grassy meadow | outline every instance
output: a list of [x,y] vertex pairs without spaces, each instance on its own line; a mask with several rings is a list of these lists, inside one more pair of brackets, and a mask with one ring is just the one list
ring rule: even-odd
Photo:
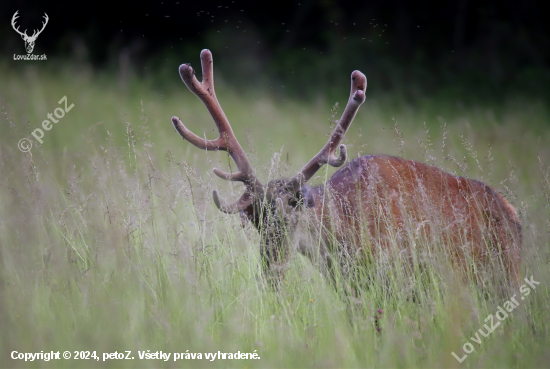
[[[344,140],[351,158],[368,154],[394,154],[434,165],[447,171],[483,181],[500,191],[518,210],[523,226],[522,274],[541,282],[498,327],[478,344],[470,340],[504,301],[521,292],[511,289],[503,295],[496,287],[465,283],[443,265],[427,263],[426,278],[396,271],[403,266],[396,260],[381,260],[360,270],[371,282],[356,297],[332,286],[306,258],[296,255],[279,290],[265,286],[259,275],[259,234],[249,225],[243,228],[239,217],[222,214],[212,202],[212,189],[233,200],[243,192],[243,184],[226,182],[213,175],[211,168],[236,168],[225,153],[205,152],[182,140],[170,123],[175,114],[194,132],[216,138],[215,125],[200,101],[181,82],[174,63],[172,78],[180,82],[158,87],[151,81],[96,72],[85,66],[47,72],[31,64],[15,70],[0,66],[0,367],[91,368],[126,367],[209,367],[442,368],[520,368],[547,367],[550,360],[550,111],[547,103],[518,95],[496,102],[461,103],[460,98],[424,97],[411,102],[368,86],[367,97]],[[272,89],[234,91],[216,74],[217,97],[261,181],[295,174],[325,143],[335,118],[339,118],[348,99],[349,80],[333,81],[343,92],[337,106],[322,96],[302,101]],[[12,352],[96,351],[99,360],[28,361],[11,359]],[[40,146],[30,133],[57,108],[63,95],[74,107],[45,133]],[[205,352],[257,352],[259,360],[206,360]],[[168,361],[138,359],[138,351],[173,353]],[[102,354],[129,351],[134,360],[103,360]],[[475,350],[460,364],[450,352],[463,356],[462,346],[469,341]],[[34,142],[31,152],[20,152],[17,142],[25,136]],[[173,360],[174,353],[202,353],[203,359]],[[315,186],[336,170],[325,167],[310,183]]]

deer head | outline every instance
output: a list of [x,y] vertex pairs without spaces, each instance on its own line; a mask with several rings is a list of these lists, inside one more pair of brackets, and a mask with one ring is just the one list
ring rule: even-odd
[[[252,167],[236,138],[229,123],[215,95],[213,73],[213,61],[211,52],[205,49],[200,53],[203,77],[202,83],[198,81],[190,64],[182,64],[179,68],[180,76],[186,85],[205,105],[212,117],[219,131],[219,137],[214,140],[207,140],[196,135],[187,129],[177,116],[173,116],[172,122],[177,132],[186,140],[202,150],[226,150],[235,162],[238,170],[236,173],[225,173],[214,167],[213,172],[222,179],[242,182],[245,186],[245,191],[237,201],[229,204],[220,199],[217,191],[213,190],[213,201],[220,211],[230,214],[240,213],[243,218],[251,221],[261,234],[261,256],[267,270],[281,274],[290,254],[289,243],[295,231],[300,212],[304,208],[316,206],[314,198],[306,182],[325,164],[338,167],[344,164],[347,158],[346,145],[340,145],[343,138],[365,97],[366,78],[360,71],[354,71],[351,76],[351,93],[345,110],[334,131],[325,146],[291,179],[272,180],[264,186],[255,175]],[[339,146],[339,156],[334,155]]]
[[32,53],[35,45],[35,42],[40,33],[43,31],[47,24],[49,19],[46,13],[44,14],[45,22],[43,22],[42,29],[38,31],[34,30],[32,35],[28,36],[26,32],[20,32],[18,27],[16,27],[16,20],[19,16],[17,10],[16,13],[13,15],[11,23],[14,30],[19,34],[20,34],[25,43],[25,47],[28,54]]

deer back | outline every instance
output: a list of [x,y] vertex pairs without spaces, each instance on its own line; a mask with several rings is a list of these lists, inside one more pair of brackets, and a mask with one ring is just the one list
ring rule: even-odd
[[502,195],[489,186],[479,181],[451,175],[435,167],[414,161],[391,156],[377,155],[368,155],[356,159],[338,170],[324,186],[313,189],[316,206],[312,210],[317,222],[324,230],[322,236],[325,242],[335,241],[342,245],[347,245],[349,255],[355,255],[361,247],[370,246],[369,254],[376,258],[379,253],[386,252],[394,255],[427,244],[445,249],[462,268],[468,268],[467,261],[474,260],[477,265],[488,264],[493,257],[500,256],[506,268],[514,279],[519,278],[521,239],[521,225],[515,210]]

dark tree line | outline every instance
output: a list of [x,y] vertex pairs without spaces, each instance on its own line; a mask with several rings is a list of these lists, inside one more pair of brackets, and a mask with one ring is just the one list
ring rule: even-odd
[[488,92],[517,89],[547,96],[550,79],[550,31],[542,3],[534,0],[512,1],[496,1],[412,2],[404,0],[366,1],[303,0],[270,2],[229,0],[211,1],[170,1],[141,2],[62,2],[0,1],[0,49],[7,64],[13,54],[24,54],[22,39],[12,30],[10,22],[14,12],[18,9],[20,30],[39,28],[45,11],[50,19],[46,30],[39,36],[35,53],[47,53],[49,58],[82,59],[101,69],[125,55],[130,63],[138,65],[140,71],[172,57],[182,61],[196,61],[200,48],[210,47],[217,57],[224,57],[223,73],[229,79],[262,81],[266,72],[283,80],[291,73],[298,93],[303,86],[321,87],[336,75],[347,74],[358,65],[370,71],[371,80],[390,90],[405,86],[411,93],[435,91],[442,86],[456,84]]

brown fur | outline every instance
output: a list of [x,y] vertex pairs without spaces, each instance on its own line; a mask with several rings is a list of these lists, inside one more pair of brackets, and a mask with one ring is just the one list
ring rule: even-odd
[[[431,244],[446,248],[451,254],[453,263],[465,271],[501,260],[511,281],[519,282],[521,241],[521,226],[516,211],[496,190],[478,181],[452,175],[432,166],[396,157],[379,155],[368,155],[354,160],[337,171],[324,186],[312,190],[316,205],[312,210],[315,220],[309,224],[322,224],[325,230],[323,238],[326,244],[329,233],[340,245],[346,245],[348,254],[355,255],[360,247],[370,247],[370,251],[375,259],[380,252],[396,253],[405,250],[421,237]],[[308,253],[307,247],[301,247],[301,252]],[[398,250],[393,250],[392,245],[398,245]],[[366,228],[369,234],[361,233]]]

